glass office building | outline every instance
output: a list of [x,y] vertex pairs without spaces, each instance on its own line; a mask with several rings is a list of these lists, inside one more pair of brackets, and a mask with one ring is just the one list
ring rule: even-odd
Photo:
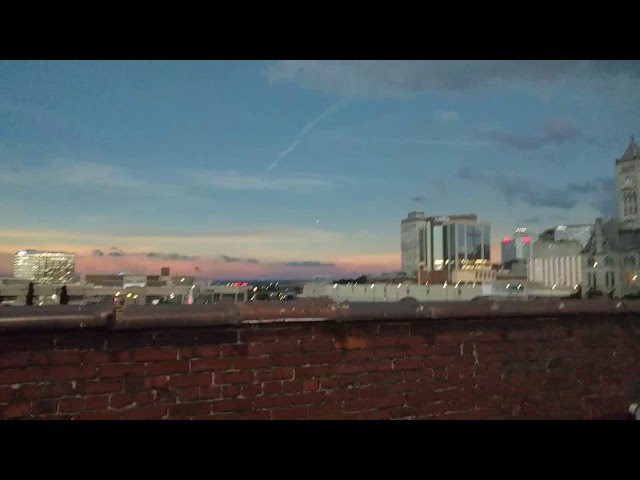
[[65,284],[72,280],[75,269],[75,254],[62,252],[45,252],[33,250],[23,250],[16,253],[14,257],[14,277],[29,280],[39,284]]

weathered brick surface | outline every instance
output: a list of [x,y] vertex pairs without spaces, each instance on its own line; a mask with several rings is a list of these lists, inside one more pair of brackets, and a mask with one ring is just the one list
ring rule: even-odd
[[90,330],[74,332],[0,333],[0,419],[222,419],[292,420],[297,419],[536,419],[625,418],[629,403],[635,402],[640,380],[640,320],[634,316],[618,317],[560,319],[554,318],[475,319],[468,321],[320,322],[286,325],[266,323],[248,326],[117,332]]

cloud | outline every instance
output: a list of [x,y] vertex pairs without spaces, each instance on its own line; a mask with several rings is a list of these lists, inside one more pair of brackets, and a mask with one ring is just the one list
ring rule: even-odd
[[550,187],[532,183],[531,179],[517,176],[508,176],[503,174],[489,175],[473,174],[473,170],[468,167],[463,167],[455,174],[459,179],[479,181],[501,193],[510,202],[521,202],[531,207],[541,207],[554,208],[562,210],[569,210],[583,202],[588,204],[605,216],[613,215],[616,211],[615,190],[615,181],[611,178],[601,178],[581,183],[570,183],[563,187]]
[[105,255],[104,252],[98,249],[96,249],[92,251],[92,254],[93,256],[102,257]]
[[586,86],[604,93],[621,94],[620,85],[626,91],[633,91],[640,76],[640,62],[630,61],[615,61],[509,60],[474,61],[463,60],[447,61],[437,60],[412,61],[382,60],[286,60],[275,62],[268,67],[267,74],[270,81],[296,83],[304,87],[331,93],[350,95],[396,96],[436,92],[457,92],[474,89],[511,87],[546,93],[551,88],[562,86],[569,82]]
[[524,225],[533,224],[539,224],[543,222],[543,221],[542,217],[538,216],[529,216],[531,217],[526,217],[521,219],[521,223]]
[[143,255],[149,258],[156,258],[164,260],[176,260],[191,261],[196,260],[200,257],[195,256],[179,254],[180,253],[170,253],[166,254],[154,252],[150,252],[146,253],[139,254],[137,253],[133,255]]
[[571,142],[577,140],[578,136],[578,130],[566,121],[561,119],[551,119],[542,126],[540,134],[524,134],[498,130],[478,131],[479,135],[496,143],[510,147],[519,150],[534,150],[551,145],[559,145]]
[[316,261],[295,261],[291,262],[285,262],[284,264],[285,266],[294,267],[334,267],[337,265],[334,263],[327,263]]
[[458,120],[459,116],[457,110],[435,110],[434,113],[434,118],[441,122],[454,122]]
[[258,264],[260,263],[257,259],[251,258],[244,259],[236,257],[226,256],[228,255],[224,255],[220,257],[225,263],[245,263]]
[[285,156],[292,152],[302,140],[304,136],[308,134],[314,127],[317,124],[331,115],[338,110],[346,105],[346,101],[343,99],[331,105],[318,116],[309,122],[301,131],[289,147],[280,153],[278,160],[273,162],[266,170],[265,173],[269,172],[276,168],[281,160],[283,160]]
[[320,190],[329,190],[349,180],[337,176],[319,175],[308,175],[282,174],[273,177],[246,173],[235,171],[223,171],[221,172],[206,172],[199,174],[198,181],[202,184],[211,187],[228,190],[281,192],[298,193],[311,193]]

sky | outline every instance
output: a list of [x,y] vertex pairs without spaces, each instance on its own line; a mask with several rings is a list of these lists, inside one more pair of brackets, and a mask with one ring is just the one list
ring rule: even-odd
[[492,260],[500,261],[500,239],[525,226],[535,232],[563,223],[587,223],[614,214],[614,165],[640,127],[640,61],[309,61],[0,61],[0,274],[11,275],[14,252],[24,249],[75,251],[77,272],[155,272],[168,265],[175,273],[214,278],[307,278],[313,275],[347,276],[400,269],[400,222],[411,210],[433,215],[473,213],[492,224]]

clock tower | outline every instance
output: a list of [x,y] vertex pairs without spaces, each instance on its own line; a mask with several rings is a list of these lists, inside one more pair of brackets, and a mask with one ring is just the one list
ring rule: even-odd
[[640,229],[640,213],[638,207],[638,200],[640,193],[638,186],[640,181],[640,149],[632,136],[628,147],[622,157],[616,160],[616,184],[618,211],[619,220],[623,229]]

